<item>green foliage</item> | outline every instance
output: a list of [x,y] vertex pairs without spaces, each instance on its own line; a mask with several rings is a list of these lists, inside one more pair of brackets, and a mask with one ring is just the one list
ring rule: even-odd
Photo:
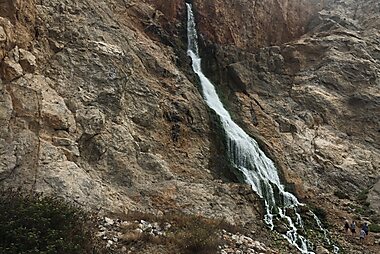
[[369,231],[375,233],[380,233],[380,225],[378,224],[370,224],[369,227]]
[[317,217],[322,221],[327,221],[327,214],[325,210],[323,208],[319,207],[316,207],[312,208],[312,210]]
[[0,253],[7,254],[15,253],[19,254],[30,253],[48,254],[53,253],[100,253],[100,248],[96,247],[94,233],[95,227],[91,216],[78,208],[65,202],[61,199],[54,197],[46,197],[39,194],[27,194],[23,193],[19,190],[0,190]]
[[344,192],[340,190],[336,190],[335,192],[334,190],[334,195],[340,199],[349,199],[349,196]]
[[357,201],[361,204],[367,206],[368,202],[366,201],[368,197],[369,189],[365,189],[363,190],[359,193],[358,193],[357,197]]

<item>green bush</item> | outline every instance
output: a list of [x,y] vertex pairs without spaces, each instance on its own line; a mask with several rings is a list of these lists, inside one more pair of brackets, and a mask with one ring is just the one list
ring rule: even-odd
[[370,224],[369,227],[369,231],[375,233],[380,233],[380,225],[378,224]]
[[349,199],[349,196],[344,192],[340,190],[336,190],[335,192],[334,190],[334,195],[340,199]]
[[327,213],[323,208],[319,207],[313,207],[312,210],[316,216],[321,220],[319,221],[326,221],[327,219]]
[[7,254],[15,253],[19,254],[30,253],[48,254],[53,253],[98,253],[102,252],[100,248],[96,246],[96,241],[94,236],[95,228],[95,223],[91,216],[75,206],[55,197],[48,197],[37,194],[27,194],[23,193],[19,190],[0,190],[0,253]]
[[357,200],[360,204],[365,205],[366,205],[367,202],[366,201],[368,197],[369,189],[365,189],[363,190],[357,194]]

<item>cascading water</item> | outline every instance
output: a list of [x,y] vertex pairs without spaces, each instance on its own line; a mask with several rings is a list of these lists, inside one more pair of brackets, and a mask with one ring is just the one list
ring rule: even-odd
[[231,162],[242,174],[246,183],[250,184],[252,188],[265,202],[266,214],[264,219],[270,228],[274,229],[273,217],[276,217],[287,222],[288,230],[284,236],[290,243],[298,248],[303,253],[314,253],[308,250],[308,241],[302,236],[298,234],[296,226],[291,218],[285,214],[288,209],[294,210],[297,221],[296,224],[302,229],[303,225],[301,217],[297,212],[297,206],[301,205],[294,195],[286,191],[280,181],[277,170],[272,160],[267,157],[259,147],[257,142],[233,121],[230,115],[221,102],[213,85],[203,73],[201,69],[201,60],[198,49],[198,42],[196,26],[191,4],[187,4],[188,19],[187,24],[188,48],[187,54],[191,57],[193,70],[199,77],[201,84],[204,98],[208,106],[219,116],[227,138],[228,150]]

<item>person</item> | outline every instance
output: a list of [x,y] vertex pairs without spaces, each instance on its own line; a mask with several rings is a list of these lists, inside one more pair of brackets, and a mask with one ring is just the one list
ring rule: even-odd
[[369,223],[365,222],[362,227],[362,230],[364,230],[366,237],[368,235],[369,229],[368,224]]
[[356,225],[355,221],[352,221],[351,225],[350,226],[351,232],[353,237],[355,235],[356,231]]
[[347,220],[345,220],[344,228],[346,233],[347,234],[350,228],[349,221]]
[[365,231],[362,229],[360,231],[360,243],[363,243],[364,240],[366,235]]
[[364,233],[363,241],[364,240],[367,238],[369,231],[368,223],[366,222],[365,222],[362,227],[360,235],[361,233],[362,235],[362,230]]

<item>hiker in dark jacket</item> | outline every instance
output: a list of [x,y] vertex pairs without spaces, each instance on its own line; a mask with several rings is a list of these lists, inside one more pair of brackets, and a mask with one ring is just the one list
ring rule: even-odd
[[352,221],[351,225],[350,226],[351,232],[353,237],[355,235],[356,231],[356,225],[355,221]]
[[347,220],[345,220],[344,228],[346,233],[347,234],[350,228],[349,221]]
[[362,227],[362,229],[365,233],[367,236],[369,231],[368,223],[365,222]]

